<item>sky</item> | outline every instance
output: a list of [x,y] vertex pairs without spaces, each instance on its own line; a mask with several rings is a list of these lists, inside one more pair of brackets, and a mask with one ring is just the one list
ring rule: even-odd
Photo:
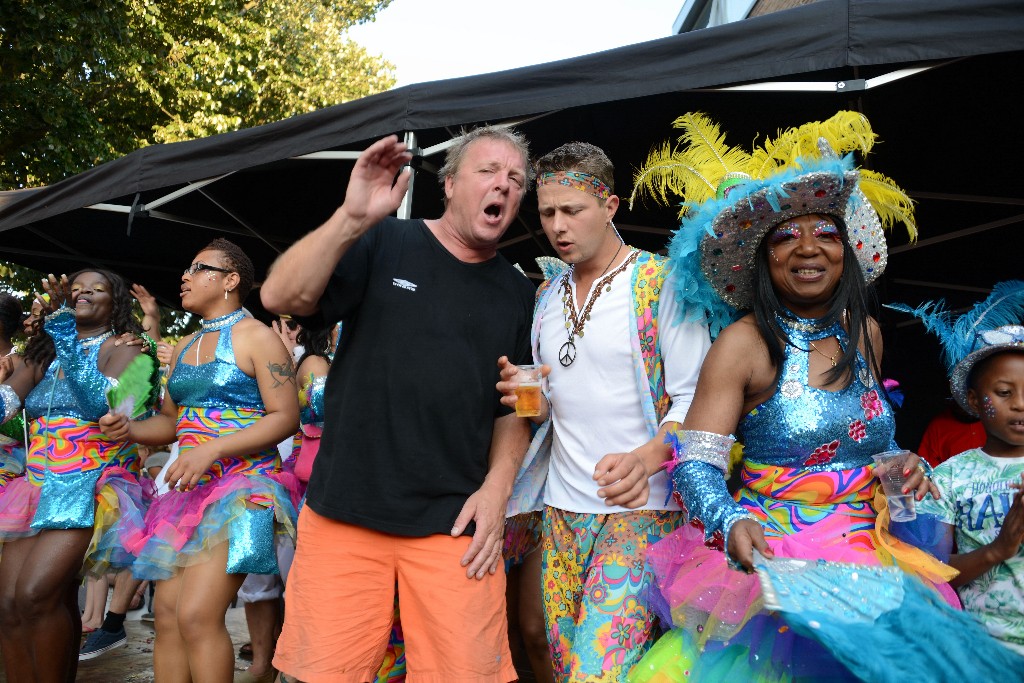
[[685,0],[588,0],[581,2],[566,0],[521,0],[504,3],[492,3],[481,0],[393,0],[390,6],[378,14],[374,22],[353,28],[349,36],[373,53],[381,55],[397,66],[397,86],[442,79],[487,73],[574,57],[672,35],[672,26]]

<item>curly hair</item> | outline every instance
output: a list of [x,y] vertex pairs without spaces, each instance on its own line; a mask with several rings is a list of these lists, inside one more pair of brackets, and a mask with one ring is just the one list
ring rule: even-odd
[[110,322],[113,332],[118,335],[129,332],[141,337],[144,331],[141,324],[135,316],[133,306],[134,300],[130,292],[127,282],[119,275],[111,271],[100,268],[84,268],[67,277],[72,284],[81,274],[91,272],[99,274],[107,281],[111,288],[110,292],[112,303],[111,318]]
[[35,366],[44,370],[49,367],[56,355],[55,348],[52,338],[43,330],[41,325],[39,325],[35,334],[29,336],[24,350],[22,356],[25,362]]
[[303,354],[299,360],[297,366],[301,365],[305,360],[311,356],[317,356],[331,362],[330,355],[333,350],[331,340],[331,335],[334,329],[334,325],[325,327],[319,327],[315,329],[304,327],[300,330],[296,338],[298,343],[303,346],[304,350]]
[[0,337],[9,342],[13,336],[17,333],[21,326],[21,322],[23,315],[23,310],[20,301],[15,297],[8,293],[0,293]]
[[603,150],[591,144],[582,142],[571,142],[562,145],[541,157],[534,162],[534,167],[536,174],[563,171],[574,171],[587,173],[597,178],[606,184],[614,194],[614,166]]
[[201,251],[217,251],[221,253],[228,267],[239,275],[238,293],[241,301],[245,301],[253,286],[255,275],[254,267],[252,261],[238,245],[224,238],[217,238],[205,246]]
[[[146,405],[155,406],[159,396],[160,383],[159,374],[159,363],[156,358],[155,343],[146,335],[141,323],[135,316],[133,305],[134,299],[131,294],[128,282],[118,274],[102,268],[86,268],[69,275],[69,282],[73,282],[83,273],[93,272],[99,274],[109,283],[112,302],[111,327],[115,335],[130,333],[147,341],[145,352],[154,362],[150,380],[152,389]],[[45,331],[40,330],[39,336],[49,338]]]

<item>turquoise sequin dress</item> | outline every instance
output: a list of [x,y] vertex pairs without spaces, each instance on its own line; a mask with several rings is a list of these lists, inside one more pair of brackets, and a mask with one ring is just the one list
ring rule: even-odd
[[85,559],[86,570],[98,574],[113,568],[130,566],[134,560],[130,550],[141,538],[144,526],[143,518],[150,499],[140,484],[137,446],[108,440],[101,432],[97,420],[109,411],[104,394],[112,381],[101,373],[97,365],[100,348],[110,333],[87,339],[78,339],[74,311],[65,307],[48,316],[44,329],[53,339],[57,357],[25,400],[29,437],[24,476],[11,480],[0,502],[0,539],[7,540],[32,535],[42,530],[94,528],[94,534]]
[[[169,579],[179,567],[204,561],[209,550],[223,541],[229,542],[227,573],[278,574],[274,534],[285,533],[294,538],[298,485],[294,474],[284,471],[276,444],[251,455],[224,457],[213,463],[192,491],[173,490],[158,497],[146,518],[146,534],[139,546],[133,571],[138,579]],[[181,350],[166,389],[179,410],[176,431],[180,457],[208,440],[247,428],[266,414],[257,381],[237,368],[232,343],[232,327],[244,317],[242,310],[204,323],[202,331]],[[186,354],[203,333],[219,332],[214,361],[192,366],[184,362]]]
[[[849,337],[839,325],[817,330],[812,321],[797,320],[799,327],[785,326],[791,343],[785,347],[782,371],[775,394],[744,416],[737,430],[744,448],[741,490],[730,497],[721,471],[701,460],[683,460],[673,470],[674,488],[694,521],[654,545],[647,553],[657,579],[657,591],[650,598],[665,623],[674,627],[630,674],[631,683],[662,681],[905,681],[907,667],[919,670],[926,680],[949,680],[943,672],[972,663],[969,651],[923,643],[922,634],[932,634],[940,641],[955,639],[954,633],[984,634],[953,606],[959,604],[947,581],[949,568],[924,553],[889,536],[887,528],[876,525],[878,500],[871,455],[894,447],[894,418],[885,396],[858,353],[850,386],[833,391],[814,388],[808,382],[810,342],[834,335],[845,350]],[[803,587],[807,610],[782,613],[765,609],[760,577],[728,568],[723,547],[733,524],[741,518],[757,520],[776,557],[824,563]],[[900,666],[879,673],[874,654],[893,647],[902,642]],[[855,603],[884,594],[879,611],[848,616],[838,605]],[[1000,651],[979,638],[974,646],[991,653],[990,662],[1006,662]],[[834,607],[823,615],[811,601],[817,597]],[[677,447],[684,458],[689,446],[684,435]]]

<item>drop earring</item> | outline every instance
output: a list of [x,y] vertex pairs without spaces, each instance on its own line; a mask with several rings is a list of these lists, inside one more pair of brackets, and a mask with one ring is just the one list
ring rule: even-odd
[[224,290],[224,299],[227,300],[228,300],[228,295],[230,290],[226,290],[228,289]]

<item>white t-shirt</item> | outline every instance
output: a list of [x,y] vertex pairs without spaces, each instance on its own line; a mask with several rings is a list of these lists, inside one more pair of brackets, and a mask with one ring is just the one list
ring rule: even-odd
[[[944,522],[955,527],[956,553],[968,553],[992,542],[998,535],[1016,492],[1009,484],[1020,483],[1024,470],[1024,458],[992,457],[980,449],[971,449],[944,462],[934,469],[933,478],[943,497],[935,501],[929,496],[917,504],[919,512],[934,514]],[[1013,558],[997,565],[973,581],[957,589],[965,608],[978,617],[990,633],[1012,649],[1024,655],[1024,546]]]
[[179,454],[178,442],[174,442],[169,449],[170,454],[166,462],[161,470],[158,474],[155,480],[156,488],[156,495],[162,495],[170,490],[169,485],[164,476],[168,467],[175,462]]
[[[574,339],[577,355],[570,367],[563,367],[558,360],[559,348],[568,340],[559,279],[550,286],[559,290],[550,294],[541,315],[539,360],[553,369],[547,379],[551,405],[553,440],[544,503],[569,512],[600,514],[630,511],[623,507],[610,507],[596,494],[599,487],[593,477],[596,464],[608,453],[628,452],[651,440],[644,417],[636,368],[643,360],[633,358],[632,340],[638,332],[630,327],[634,262],[611,282],[611,291],[602,291],[591,310],[591,318],[583,326],[583,335]],[[706,326],[689,323],[676,324],[678,307],[668,281],[663,288],[659,308],[659,332],[666,390],[672,398],[672,407],[663,421],[683,422],[693,396],[701,363],[711,344]],[[648,503],[639,509],[678,510],[678,505],[669,498],[671,482],[664,470],[651,477]]]

